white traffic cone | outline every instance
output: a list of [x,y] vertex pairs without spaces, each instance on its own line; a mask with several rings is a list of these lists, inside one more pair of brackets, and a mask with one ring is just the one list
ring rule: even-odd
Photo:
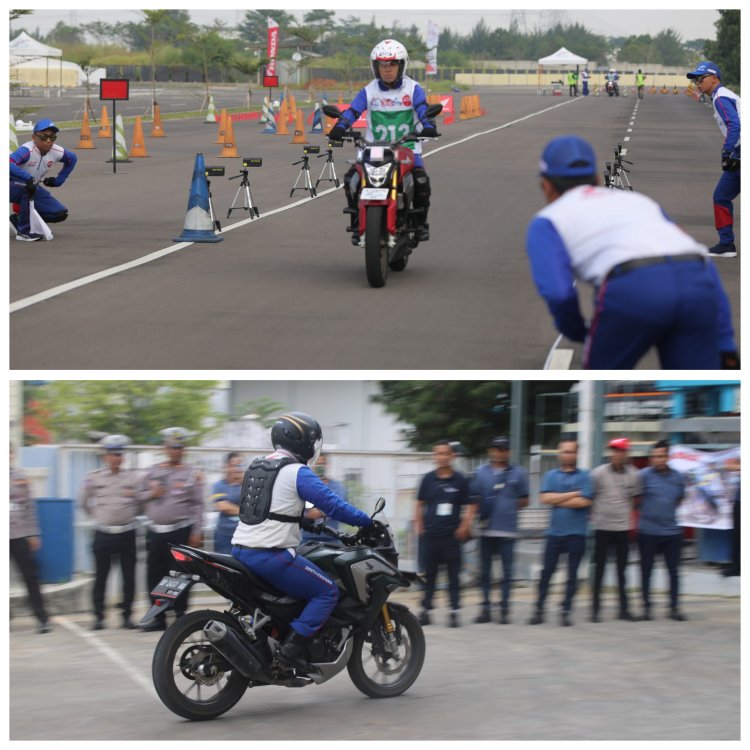
[[214,101],[213,96],[209,95],[208,111],[206,116],[205,123],[217,123]]

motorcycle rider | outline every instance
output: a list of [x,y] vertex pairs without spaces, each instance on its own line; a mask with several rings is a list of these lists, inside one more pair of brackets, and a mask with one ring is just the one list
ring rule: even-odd
[[302,668],[306,666],[306,643],[325,623],[338,601],[338,589],[336,583],[318,567],[297,553],[296,547],[300,545],[300,524],[307,502],[321,509],[325,514],[345,523],[367,528],[374,523],[369,516],[340,498],[316,475],[311,467],[318,458],[322,444],[322,431],[318,422],[310,415],[299,412],[290,412],[279,417],[271,428],[271,440],[275,450],[263,459],[256,459],[246,471],[240,504],[240,520],[232,539],[232,555],[259,576],[291,596],[308,601],[303,610],[290,624],[291,628],[279,652],[281,659],[290,665]]
[[615,95],[619,97],[619,86],[617,82],[619,80],[619,76],[614,68],[610,68],[607,74],[606,79],[607,82],[611,82],[614,89]]
[[[424,116],[428,105],[425,92],[417,82],[405,75],[409,55],[404,45],[394,39],[386,39],[376,45],[370,53],[371,64],[375,79],[362,88],[328,135],[331,141],[340,141],[346,132],[360,116],[362,112],[367,111],[367,125],[366,140],[394,141],[403,135],[414,131],[425,137],[434,137],[438,135],[435,123]],[[414,151],[414,176],[415,184],[414,207],[424,210],[419,216],[416,237],[420,241],[429,240],[429,226],[427,220],[430,202],[430,181],[423,164],[421,143],[417,141],[403,144]],[[352,244],[359,245],[358,217],[357,210],[359,187],[359,175],[354,165],[344,176],[344,185],[349,207],[355,211],[351,216]]]

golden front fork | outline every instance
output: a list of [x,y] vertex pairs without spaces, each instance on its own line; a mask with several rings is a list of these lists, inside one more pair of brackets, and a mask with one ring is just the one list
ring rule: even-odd
[[382,606],[382,614],[384,622],[385,628],[386,633],[390,634],[394,632],[394,626],[390,616],[387,604]]

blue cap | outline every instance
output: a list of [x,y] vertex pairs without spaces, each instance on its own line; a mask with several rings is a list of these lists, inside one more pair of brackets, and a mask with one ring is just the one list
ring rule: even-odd
[[693,72],[687,74],[687,79],[692,79],[706,75],[714,75],[721,80],[721,73],[719,68],[715,63],[708,61],[703,61],[698,64]]
[[539,164],[541,176],[567,178],[588,176],[596,174],[596,157],[592,147],[586,140],[574,135],[563,135],[555,138],[548,143],[543,152]]
[[34,127],[34,132],[43,131],[41,130],[51,129],[57,132],[60,130],[51,119],[43,119],[38,121]]

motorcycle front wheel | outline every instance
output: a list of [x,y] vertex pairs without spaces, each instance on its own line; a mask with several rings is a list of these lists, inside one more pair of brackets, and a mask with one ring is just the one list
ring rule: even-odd
[[365,241],[365,258],[367,278],[370,286],[377,288],[385,286],[389,269],[388,260],[389,251],[387,243],[386,216],[386,206],[368,206],[366,214]]
[[240,699],[247,688],[248,680],[236,670],[213,648],[203,632],[204,627],[211,619],[236,627],[234,620],[227,614],[209,610],[190,613],[177,619],[167,630],[158,642],[152,661],[152,677],[157,694],[167,708],[183,718],[195,721],[214,719],[231,709]]
[[383,620],[379,617],[372,629],[366,633],[361,633],[355,636],[352,654],[347,665],[348,672],[353,683],[364,694],[373,698],[384,698],[400,695],[412,685],[419,675],[424,661],[426,648],[423,630],[416,617],[407,609],[388,607],[394,627],[393,638],[389,639]]

